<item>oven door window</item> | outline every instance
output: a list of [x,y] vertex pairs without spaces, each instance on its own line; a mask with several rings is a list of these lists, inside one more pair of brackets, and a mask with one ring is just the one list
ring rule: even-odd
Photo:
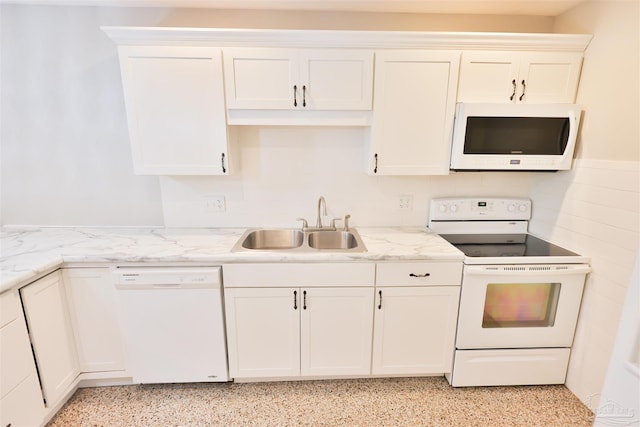
[[560,283],[488,283],[486,290],[484,311],[482,324],[482,328],[510,328],[533,327],[554,327],[555,318],[560,290]]

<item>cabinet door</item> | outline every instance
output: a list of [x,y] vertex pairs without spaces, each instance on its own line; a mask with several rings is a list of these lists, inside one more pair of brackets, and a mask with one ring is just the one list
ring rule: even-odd
[[574,102],[579,80],[583,54],[568,52],[519,52],[507,51],[503,52],[471,51],[462,53],[457,102],[522,103],[570,103]]
[[451,372],[454,350],[459,294],[460,286],[435,286],[433,287],[386,287],[376,288],[375,316],[372,373],[376,375],[399,374],[441,374]]
[[371,110],[372,104],[373,82],[373,51],[363,50],[303,50],[299,51],[300,67],[300,83],[303,89],[303,107],[312,110]]
[[309,288],[302,291],[301,334],[301,374],[305,376],[326,375],[370,375],[372,330],[373,322],[373,288]]
[[277,377],[300,376],[300,290],[291,288],[226,288],[225,293],[226,322],[230,377],[237,378]]
[[0,294],[0,426],[41,425],[44,413],[43,398],[39,383],[28,334],[17,291],[10,290]]
[[369,173],[393,175],[429,175],[449,173],[449,164],[459,62],[459,52],[437,51],[428,51],[385,51],[376,53],[373,123],[371,129],[371,149],[369,157]]
[[64,278],[68,294],[71,318],[73,323],[81,372],[119,371],[125,369],[123,344],[116,307],[116,293],[109,268],[74,268],[63,270]]
[[134,162],[134,169],[137,174],[164,175],[219,175],[228,173],[227,160],[227,135],[225,113],[221,52],[219,48],[170,46],[120,46],[119,51],[130,137]]
[[518,52],[502,52],[466,51],[461,54],[460,75],[458,85],[458,93],[457,98],[458,102],[476,103],[480,102],[495,103],[512,103],[517,101],[519,83],[518,78],[518,73],[520,60]]
[[579,79],[582,62],[582,53],[542,52],[522,53],[520,67],[518,101],[526,103],[573,103],[575,100]]
[[57,271],[25,287],[20,290],[29,331],[47,407],[54,406],[73,383],[79,372],[79,367],[73,333],[68,311],[68,306],[61,272]]
[[[302,104],[302,88],[298,80],[299,65],[295,49],[252,48],[225,48],[223,52],[227,108],[232,109],[293,109]],[[294,85],[296,92],[297,97],[294,101]]]

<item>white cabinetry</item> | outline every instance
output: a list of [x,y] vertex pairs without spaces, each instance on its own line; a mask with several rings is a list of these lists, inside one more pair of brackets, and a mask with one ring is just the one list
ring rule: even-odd
[[577,90],[582,62],[583,53],[569,52],[524,52],[502,51],[465,51],[462,55],[458,88],[458,102],[540,103],[574,103]]
[[42,385],[46,406],[52,407],[69,391],[80,371],[73,332],[69,315],[66,294],[61,272],[57,271],[20,289],[21,296],[30,336]]
[[167,46],[119,46],[119,55],[135,173],[155,175],[228,175],[228,151],[223,82],[221,49],[213,47]]
[[110,268],[64,268],[63,275],[69,299],[70,313],[73,322],[81,373],[125,370],[123,344],[116,307],[116,295]]
[[435,375],[451,372],[453,358],[461,275],[461,263],[437,263],[381,263],[377,265],[376,297],[373,350],[372,375]]
[[455,110],[456,94],[460,53],[456,51],[410,50],[376,51],[375,70],[375,90],[370,147],[367,170],[370,174],[393,175],[423,175],[448,174],[450,157],[452,127]]
[[17,290],[12,289],[0,294],[0,426],[28,426],[41,424],[43,420],[44,408],[42,395],[23,314],[21,308]]
[[373,52],[369,50],[329,49],[234,48],[224,48],[224,59],[227,108],[232,109],[323,110],[370,110],[372,97],[373,67]]
[[230,376],[236,378],[277,378],[297,376],[348,375],[366,375],[370,373],[372,322],[373,288],[375,264],[232,264],[224,266],[226,319]]

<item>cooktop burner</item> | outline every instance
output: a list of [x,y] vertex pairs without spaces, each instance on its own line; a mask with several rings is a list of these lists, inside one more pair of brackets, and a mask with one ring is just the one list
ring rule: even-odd
[[464,253],[468,257],[574,257],[580,255],[546,241],[528,234],[445,234],[440,236],[442,237]]

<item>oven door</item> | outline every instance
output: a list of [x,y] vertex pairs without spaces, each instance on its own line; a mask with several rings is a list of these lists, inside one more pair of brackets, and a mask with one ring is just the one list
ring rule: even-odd
[[457,349],[506,348],[551,347],[570,347],[572,343],[583,291],[585,276],[590,270],[588,265],[574,264],[564,265],[471,265],[464,268],[456,343]]

